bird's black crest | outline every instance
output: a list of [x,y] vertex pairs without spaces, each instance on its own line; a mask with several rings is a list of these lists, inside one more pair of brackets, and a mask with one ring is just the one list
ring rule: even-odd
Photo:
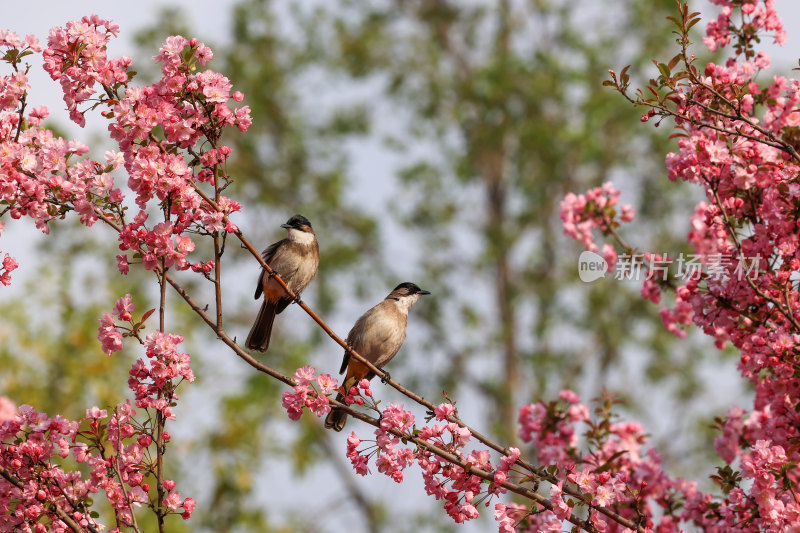
[[419,293],[426,294],[431,294],[427,291],[423,290],[418,286],[414,283],[410,282],[404,282],[395,287],[394,291],[402,289],[406,289],[409,294],[415,294]]
[[289,219],[282,227],[291,227],[296,229],[300,229],[304,226],[312,227],[310,222],[307,218],[300,214],[296,214]]

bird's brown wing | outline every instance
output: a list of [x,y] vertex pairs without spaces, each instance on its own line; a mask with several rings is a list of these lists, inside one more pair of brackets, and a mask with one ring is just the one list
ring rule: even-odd
[[[373,312],[374,308],[373,307],[362,315],[356,322],[349,332],[346,339],[346,343],[357,351],[359,351],[359,340],[357,337],[357,332],[363,332],[365,328],[364,324],[368,319],[369,315]],[[343,374],[347,368],[350,360],[349,352],[345,350],[339,373]]]
[[[267,264],[271,263],[277,250],[283,242],[289,239],[282,239],[268,246],[262,253],[262,257]],[[267,274],[265,269],[262,268],[255,291],[254,299],[258,299],[262,295],[264,278]]]
[[[349,351],[345,350],[344,353],[342,363],[340,367],[339,374],[343,374],[347,368],[348,364],[349,364],[350,356]],[[350,342],[349,336],[347,340],[347,342],[349,346]]]

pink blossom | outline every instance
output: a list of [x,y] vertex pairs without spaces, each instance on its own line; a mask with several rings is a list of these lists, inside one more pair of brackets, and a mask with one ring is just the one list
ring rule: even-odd
[[315,369],[309,366],[305,366],[296,370],[293,377],[300,385],[308,385],[309,382],[314,379]]
[[338,381],[329,374],[321,374],[317,379],[317,383],[319,387],[319,393],[323,395],[329,394],[333,391],[338,387]]
[[124,321],[132,321],[131,312],[135,311],[135,306],[132,302],[131,294],[127,294],[116,302],[114,310],[114,314],[119,318]]
[[411,427],[414,423],[414,415],[409,411],[405,410],[402,404],[391,403],[382,413],[381,424],[381,428],[385,430],[395,428],[404,431]]
[[112,353],[122,349],[122,335],[117,329],[112,316],[106,312],[99,321],[100,321],[101,325],[99,329],[98,338],[102,344],[102,349],[109,357]]
[[572,391],[567,389],[562,389],[559,394],[559,398],[563,399],[571,404],[575,404],[580,402],[580,397],[576,393]]
[[122,274],[128,274],[129,270],[129,265],[127,255],[121,254],[116,256],[118,269]]
[[184,520],[188,520],[192,513],[196,505],[194,499],[189,497],[184,500],[182,504],[184,511],[181,516]]
[[93,408],[87,409],[86,414],[86,418],[97,419],[107,418],[108,415],[106,410],[101,410],[96,406],[91,407]]
[[446,419],[454,414],[455,409],[453,405],[448,403],[443,403],[436,407],[434,411],[437,420],[441,421]]
[[175,511],[182,505],[182,500],[180,499],[180,495],[178,491],[171,491],[166,497],[163,501],[162,504],[170,509],[170,510]]

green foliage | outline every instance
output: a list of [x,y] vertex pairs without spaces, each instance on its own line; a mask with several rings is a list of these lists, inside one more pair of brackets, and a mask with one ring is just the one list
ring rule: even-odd
[[[637,119],[614,92],[600,88],[609,65],[621,59],[619,49],[623,40],[636,55],[625,59],[641,65],[668,43],[656,43],[654,25],[666,27],[675,3],[622,1],[613,4],[623,13],[620,20],[608,21],[601,12],[578,16],[575,7],[546,2],[520,3],[384,2],[348,1],[310,15],[303,26],[324,40],[334,36],[336,47],[317,43],[315,49],[327,51],[327,62],[357,79],[386,79],[384,95],[398,112],[390,134],[390,143],[408,162],[399,172],[401,191],[392,211],[414,237],[421,250],[421,265],[437,298],[421,309],[432,332],[426,332],[428,342],[414,351],[443,363],[410,383],[417,388],[435,391],[440,383],[459,398],[456,386],[466,385],[492,407],[492,432],[513,443],[518,402],[551,394],[564,386],[596,394],[608,378],[627,366],[629,357],[646,357],[653,383],[667,377],[677,343],[662,328],[655,308],[619,282],[604,281],[590,286],[581,285],[576,276],[577,248],[564,240],[558,215],[559,202],[568,191],[581,190],[614,178],[638,195],[639,224],[647,229],[637,244],[674,249],[676,236],[668,221],[674,216],[675,197],[684,199],[685,190],[646,176],[663,174],[663,155],[668,147],[664,132],[633,127]],[[691,378],[700,353],[684,346],[694,357],[682,370]],[[637,394],[636,387],[626,382],[627,394]],[[638,191],[630,185],[635,182],[648,183]],[[634,344],[646,354],[631,355]]]
[[125,392],[119,385],[127,383],[127,372],[133,360],[128,349],[110,359],[104,355],[97,340],[99,316],[110,311],[115,299],[129,292],[145,303],[146,299],[136,288],[142,279],[135,275],[127,279],[107,275],[107,269],[116,266],[99,264],[91,258],[114,256],[115,245],[101,240],[73,239],[76,232],[75,223],[62,221],[51,225],[51,235],[38,246],[39,254],[24,268],[36,271],[36,275],[27,282],[23,296],[4,298],[0,313],[3,331],[0,335],[0,393],[20,403],[26,403],[52,415],[57,413],[71,419],[79,419],[85,415],[84,408],[93,405],[113,405],[124,399]]

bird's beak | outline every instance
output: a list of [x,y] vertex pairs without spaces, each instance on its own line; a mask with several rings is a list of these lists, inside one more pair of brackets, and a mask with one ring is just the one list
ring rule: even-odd
[[429,291],[425,290],[420,290],[418,293],[418,294],[423,295],[430,295],[431,293]]
[[285,228],[288,229],[292,227],[291,225],[285,223],[281,225],[281,228]]

